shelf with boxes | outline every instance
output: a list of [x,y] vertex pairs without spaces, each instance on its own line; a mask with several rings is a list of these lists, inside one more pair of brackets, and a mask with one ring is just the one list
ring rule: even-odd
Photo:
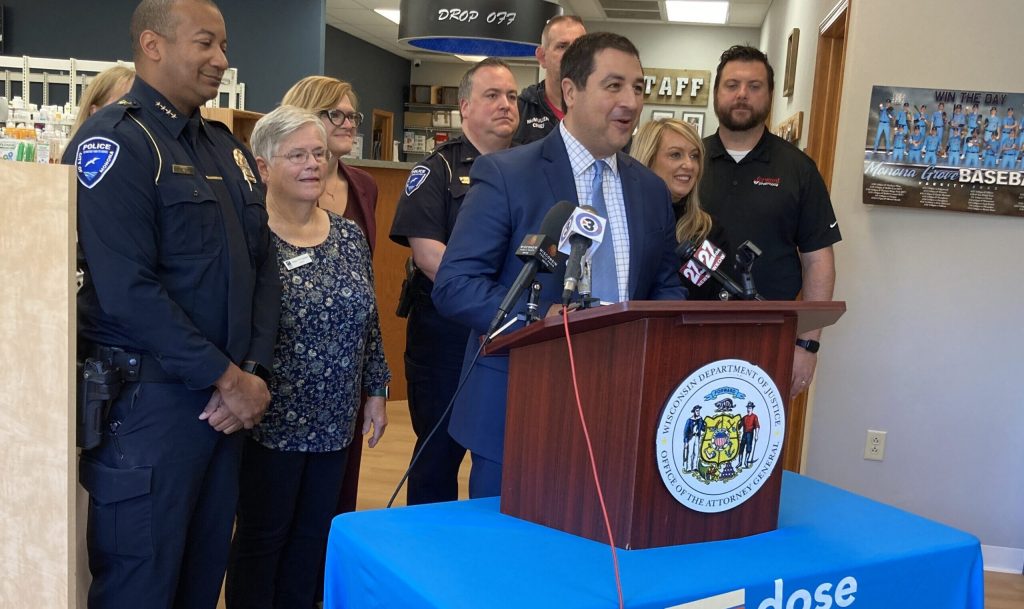
[[408,157],[414,158],[430,154],[439,145],[451,138],[461,134],[461,117],[457,103],[458,87],[423,85],[411,85],[409,100],[405,105],[404,130],[402,150]]
[[461,116],[457,106],[453,104],[429,104],[407,103],[404,119],[404,133],[402,151],[410,155],[425,155],[431,153],[436,146],[461,133]]

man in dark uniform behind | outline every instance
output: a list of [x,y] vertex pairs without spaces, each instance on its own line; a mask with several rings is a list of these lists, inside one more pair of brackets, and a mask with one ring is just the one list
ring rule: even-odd
[[129,93],[88,120],[69,146],[63,161],[77,166],[79,258],[87,280],[79,295],[79,342],[81,354],[116,370],[124,381],[103,422],[100,445],[81,452],[80,481],[89,493],[88,546],[91,581],[90,608],[215,608],[224,572],[236,502],[241,431],[258,423],[269,402],[265,371],[270,367],[279,309],[280,287],[268,229],[264,194],[253,159],[223,125],[202,121],[197,107],[217,95],[221,77],[227,68],[225,23],[217,6],[206,0],[143,0],[132,15],[131,34],[137,78]]
[[[410,412],[417,441],[414,453],[421,447],[440,419],[457,386],[469,329],[437,314],[430,296],[434,278],[464,196],[468,190],[470,168],[478,156],[509,147],[518,122],[516,82],[509,66],[499,59],[489,58],[476,64],[465,73],[458,88],[463,135],[447,142],[413,169],[398,204],[390,236],[396,243],[410,247],[417,270],[409,287],[412,304],[408,317],[405,362]],[[448,435],[448,416],[430,440],[409,476],[406,502],[410,505],[458,499],[458,472],[466,450]]]
[[564,116],[562,100],[561,73],[560,64],[566,49],[578,38],[587,33],[581,19],[577,16],[561,15],[549,20],[542,32],[541,43],[534,52],[540,67],[545,70],[545,78],[540,82],[523,89],[518,101],[520,120],[519,127],[514,137],[514,144],[520,145],[541,139],[553,131]]

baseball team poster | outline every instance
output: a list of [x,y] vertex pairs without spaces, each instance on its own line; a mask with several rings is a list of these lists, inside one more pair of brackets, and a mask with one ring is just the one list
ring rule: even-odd
[[937,209],[1024,217],[1024,125],[1020,122],[1024,109],[1024,93],[1013,93],[951,89],[930,89],[875,85],[872,90],[864,159],[863,203],[927,209]]

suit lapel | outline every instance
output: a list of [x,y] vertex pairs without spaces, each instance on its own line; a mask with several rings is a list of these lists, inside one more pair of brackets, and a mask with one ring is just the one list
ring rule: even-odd
[[557,202],[565,200],[579,205],[578,196],[576,191],[574,178],[566,149],[558,128],[556,128],[553,132],[543,139],[541,144],[542,148],[541,155],[545,162],[542,169],[554,198],[547,207],[553,206]]

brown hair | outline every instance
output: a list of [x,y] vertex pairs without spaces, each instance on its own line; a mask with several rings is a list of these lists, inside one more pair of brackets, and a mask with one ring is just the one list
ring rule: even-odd
[[483,68],[491,67],[496,68],[503,68],[512,73],[512,70],[508,63],[499,58],[493,57],[488,57],[475,64],[463,74],[458,89],[458,101],[461,102],[470,99],[472,93],[473,79],[477,71]]

